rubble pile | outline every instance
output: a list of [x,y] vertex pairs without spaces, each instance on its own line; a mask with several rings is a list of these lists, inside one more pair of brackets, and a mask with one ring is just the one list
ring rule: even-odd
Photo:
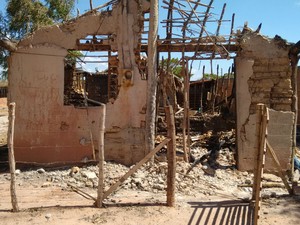
[[[236,169],[234,156],[235,152],[235,134],[234,129],[226,132],[219,132],[215,135],[210,131],[201,135],[197,134],[192,136],[191,155],[194,159],[189,162],[185,162],[182,160],[177,160],[176,171],[176,193],[184,195],[193,196],[200,193],[207,195],[223,194],[237,197],[237,193],[242,193],[250,195],[253,176],[247,172],[241,172]],[[30,185],[34,187],[43,187],[56,186],[60,187],[64,190],[70,190],[70,185],[91,192],[95,192],[98,187],[98,180],[99,170],[97,165],[80,167],[75,166],[58,170],[46,170],[42,168],[36,170],[24,171],[16,170],[18,186],[26,185]],[[166,150],[164,147],[158,154],[153,162],[151,161],[147,162],[121,185],[121,188],[126,190],[145,191],[153,193],[164,192],[167,187],[167,171]],[[118,181],[131,167],[127,167],[123,165],[112,162],[104,162],[104,178],[105,190]],[[10,174],[2,174],[0,179],[9,180]],[[182,151],[182,147],[178,141],[177,146],[178,152]],[[164,137],[158,135],[157,142],[161,141]],[[182,138],[178,135],[178,139]]]
[[72,88],[68,88],[65,90],[64,97],[64,105],[73,105],[79,107],[83,107],[85,106],[84,95],[81,93],[77,91],[76,91]]
[[[236,170],[228,169],[225,170],[221,169],[216,170],[215,176],[209,176],[203,171],[201,166],[196,166],[187,176],[186,173],[191,164],[184,162],[178,162],[176,170],[176,192],[187,195],[192,195],[196,193],[201,193],[209,195],[213,195],[218,190],[227,190],[232,189],[232,194],[236,189],[238,184],[242,183],[251,176],[247,173],[242,173]],[[89,166],[81,168],[75,167],[70,169],[49,171],[42,169],[21,172],[20,170],[16,170],[17,176],[17,186],[30,185],[36,187],[43,187],[56,186],[67,189],[69,183],[78,188],[91,189],[97,189],[98,183],[98,166]],[[122,184],[121,188],[126,189],[152,192],[155,193],[165,191],[166,187],[167,173],[167,162],[148,162],[140,169],[130,177]],[[119,180],[121,176],[127,172],[130,168],[122,165],[111,162],[106,162],[104,171],[105,175],[105,188],[106,190],[112,185]],[[11,179],[9,174],[4,174],[3,177],[7,180]]]

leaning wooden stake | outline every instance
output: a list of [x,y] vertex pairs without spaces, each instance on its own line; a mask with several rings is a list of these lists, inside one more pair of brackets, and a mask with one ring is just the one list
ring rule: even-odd
[[106,198],[113,192],[129,177],[135,172],[145,163],[151,159],[154,154],[158,152],[163,146],[167,144],[170,140],[169,138],[166,138],[157,146],[151,151],[140,161],[133,167],[124,175],[113,185],[104,193],[103,198],[104,199]]
[[262,185],[261,181],[265,162],[266,144],[266,139],[267,133],[266,129],[267,127],[268,117],[266,109],[266,106],[263,104],[257,104],[256,111],[257,120],[256,121],[256,150],[255,154],[256,158],[256,164],[254,170],[253,191],[252,196],[252,200],[255,201],[254,204],[254,214],[253,218],[254,222],[254,225],[258,224],[259,215],[259,211],[261,206],[261,193]]
[[9,119],[8,138],[9,158],[9,162],[11,177],[10,192],[11,190],[11,199],[13,210],[13,212],[18,212],[19,210],[16,193],[15,186],[15,166],[14,147],[14,133],[15,113],[15,106],[16,104],[14,102],[9,104]]
[[105,124],[106,110],[106,106],[103,104],[102,103],[101,109],[99,125],[100,128],[99,131],[100,134],[98,143],[99,159],[98,168],[99,166],[99,177],[98,186],[97,199],[96,204],[98,208],[102,207],[102,202],[104,198],[103,196],[104,188],[104,138]]
[[282,180],[284,184],[284,185],[288,191],[291,196],[293,193],[293,191],[289,184],[287,179],[286,178],[285,173],[283,171],[278,158],[274,150],[270,144],[269,143],[267,139],[266,141],[267,149],[270,154],[271,155],[274,162],[277,168],[278,173]]
[[168,142],[167,148],[168,158],[168,165],[167,184],[167,205],[171,207],[175,207],[175,186],[176,166],[176,141],[175,128],[174,115],[173,111],[172,106],[167,106],[169,107],[165,107],[166,117],[167,122],[168,126],[168,138],[172,139]]

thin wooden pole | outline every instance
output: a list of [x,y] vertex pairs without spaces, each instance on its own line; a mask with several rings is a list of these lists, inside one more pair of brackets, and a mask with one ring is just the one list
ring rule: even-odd
[[235,13],[233,13],[231,23],[230,35],[228,41],[228,45],[229,47],[231,43],[231,39],[233,35],[234,31],[234,27]]
[[175,207],[175,186],[176,166],[176,141],[175,128],[174,115],[172,106],[167,106],[165,108],[167,124],[168,124],[168,138],[171,139],[168,143],[167,147],[168,161],[168,165],[167,184],[167,205],[171,207]]
[[257,104],[256,111],[257,118],[256,125],[256,150],[254,156],[258,158],[256,158],[256,163],[254,168],[254,172],[253,189],[252,198],[255,202],[254,207],[254,215],[253,219],[254,221],[254,225],[258,224],[259,215],[259,211],[261,206],[261,195],[262,183],[261,181],[265,162],[266,144],[266,135],[267,137],[266,131],[268,119],[267,111],[266,110],[266,106],[263,104]]
[[227,105],[228,97],[228,91],[230,83],[230,77],[231,71],[231,67],[228,68],[227,79],[226,85],[225,98],[225,102]]
[[104,193],[103,198],[104,199],[106,198],[113,192],[129,177],[135,172],[146,162],[151,159],[153,155],[157,152],[166,144],[171,140],[168,138],[166,138],[157,146],[151,151],[140,161],[124,175],[113,185]]
[[205,68],[205,65],[203,65],[202,76],[201,88],[200,103],[201,112],[203,113],[204,112],[203,107],[203,99],[204,85]]
[[216,78],[215,93],[214,100],[214,104],[218,104],[218,100],[217,102],[218,98],[218,94],[219,84],[218,86],[219,80],[219,63],[217,66],[217,74]]
[[93,10],[93,4],[92,0],[90,0],[90,10]]
[[157,85],[157,46],[158,24],[158,0],[150,0],[150,19],[149,24],[150,30],[149,28],[148,45],[148,72],[147,95],[147,103],[146,101],[147,106],[146,115],[146,132],[145,139],[146,149],[146,153],[150,152],[154,148],[155,128],[156,99]]
[[221,68],[221,75],[222,79],[221,88],[221,96],[220,101],[223,101],[224,99],[224,83],[225,75],[223,75],[223,68]]
[[[111,78],[112,80],[111,76],[112,78],[111,71],[111,65],[112,64],[108,63],[108,69],[107,74],[108,78],[107,87],[108,93],[108,97],[107,101],[109,101],[111,97]],[[110,63],[111,57],[111,51],[108,51],[108,60]]]
[[270,154],[272,157],[273,161],[274,161],[277,168],[278,173],[282,180],[284,184],[290,195],[294,194],[292,189],[288,183],[288,182],[283,171],[282,172],[282,168],[275,152],[274,149],[273,149],[267,139],[266,141],[267,149]]
[[192,69],[192,63],[189,71],[188,65],[189,67],[188,59],[186,62],[187,84],[187,105],[188,109],[187,120],[187,144],[188,150],[187,148],[188,158],[188,162],[190,159],[190,148],[191,144],[190,127],[190,116],[189,112],[190,108],[190,76]]
[[108,2],[107,2],[104,4],[94,8],[93,9],[86,12],[79,16],[79,17],[83,17],[87,15],[91,14],[97,11],[98,10],[99,10],[112,4],[115,4],[119,1],[117,0],[112,0]]
[[14,134],[15,114],[15,108],[16,104],[14,102],[9,104],[9,126],[8,135],[9,161],[10,170],[11,178],[10,189],[11,195],[11,199],[13,210],[13,212],[18,212],[19,210],[16,193],[15,184],[15,177],[16,179],[15,172],[15,166],[14,147]]
[[94,139],[93,137],[91,124],[89,120],[89,113],[88,100],[86,91],[86,87],[84,87],[84,93],[83,91],[84,97],[84,102],[86,109],[87,118],[87,122],[89,127],[89,132],[91,143],[93,158],[94,161],[96,158],[95,152]]
[[106,112],[106,108],[105,104],[102,104],[101,108],[99,126],[99,139],[98,143],[99,159],[98,167],[99,169],[99,177],[98,186],[97,199],[96,204],[98,208],[102,207],[103,196],[104,188],[104,140],[105,124]]
[[218,21],[218,26],[216,32],[216,36],[220,35],[219,34],[220,28],[222,23],[224,12],[225,14],[226,4],[227,3],[224,3],[220,17],[220,19]]
[[[215,107],[215,101],[214,103],[215,99],[215,85],[216,85],[214,81],[214,85],[211,85],[211,91],[212,97],[211,99],[212,103],[211,101],[212,105],[211,105],[212,107],[212,112],[214,115]],[[211,81],[213,81],[213,68],[212,59],[210,60],[211,74]]]
[[70,183],[67,183],[67,185],[71,187],[72,190],[86,198],[88,198],[95,201],[96,203],[97,199],[96,198],[87,193],[83,191],[77,187]]
[[184,60],[182,60],[182,74],[184,78],[184,112],[182,132],[183,134],[183,143],[184,161],[187,162],[188,162],[189,156],[188,158],[187,140],[187,127],[188,109],[188,86],[187,88],[188,82],[188,75],[186,69],[186,64],[185,66],[186,61]]
[[203,20],[200,33],[199,38],[201,38],[203,34],[203,33],[205,30],[206,23],[210,15],[209,12],[214,1],[215,0],[211,0],[209,4],[208,5],[205,15],[204,19]]

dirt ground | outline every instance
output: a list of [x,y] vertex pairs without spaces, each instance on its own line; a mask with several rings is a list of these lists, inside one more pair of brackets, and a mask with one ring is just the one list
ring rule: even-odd
[[[95,180],[92,176],[97,170],[97,166],[87,166],[80,169],[80,175],[71,176],[70,167],[55,170],[45,169],[36,169],[19,170],[16,178],[18,203],[21,211],[17,213],[11,213],[10,184],[10,175],[6,172],[0,172],[0,189],[1,193],[0,204],[0,224],[6,225],[17,224],[21,225],[48,224],[75,224],[79,225],[90,224],[111,224],[138,225],[143,224],[154,225],[158,224],[177,225],[188,224],[211,225],[252,225],[252,211],[247,200],[251,195],[251,188],[241,188],[238,184],[250,182],[253,174],[240,172],[233,168],[216,170],[216,176],[210,176],[203,172],[203,167],[195,167],[186,178],[180,174],[185,172],[189,165],[178,161],[176,184],[176,206],[172,208],[165,205],[166,195],[163,181],[161,189],[158,184],[160,180],[166,178],[158,173],[164,167],[164,163],[157,163],[154,169],[145,167],[105,201],[105,207],[99,209],[94,206],[94,200],[88,199],[73,191],[66,183],[71,183],[95,198],[97,190],[93,184]],[[295,225],[300,223],[300,196],[288,196],[286,191],[281,188],[273,188],[263,191],[264,200],[261,208],[260,225],[279,225],[284,224]],[[106,163],[106,186],[112,185],[128,168],[123,166],[110,163]],[[2,146],[6,142],[7,116],[6,99],[0,99],[0,121],[1,125],[0,138]],[[271,179],[278,179],[270,175]],[[150,179],[149,183],[143,182]],[[158,179],[154,179],[157,175]]]

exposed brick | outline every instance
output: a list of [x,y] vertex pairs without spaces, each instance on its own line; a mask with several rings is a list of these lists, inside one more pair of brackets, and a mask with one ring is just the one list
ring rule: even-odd
[[275,110],[280,111],[291,111],[291,105],[281,104],[275,104],[271,107]]

